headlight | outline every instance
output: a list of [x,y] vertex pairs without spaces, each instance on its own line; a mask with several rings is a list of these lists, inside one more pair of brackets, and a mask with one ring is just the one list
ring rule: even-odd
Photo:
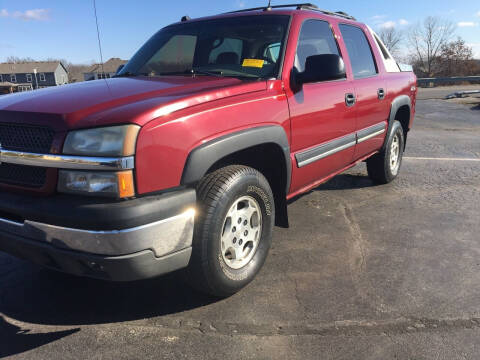
[[59,170],[58,192],[88,195],[102,196],[120,198],[132,197],[135,193],[134,188],[133,175],[132,171],[110,172],[73,171],[68,170]]
[[136,140],[140,127],[136,125],[123,125],[119,126],[72,131],[68,133],[63,148],[63,153],[67,155],[106,156],[104,157],[123,156],[129,156],[134,155],[135,151]]

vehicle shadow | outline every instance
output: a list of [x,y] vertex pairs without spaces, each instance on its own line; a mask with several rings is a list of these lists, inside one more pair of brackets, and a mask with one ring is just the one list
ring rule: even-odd
[[355,173],[351,174],[341,174],[336,176],[327,182],[320,185],[312,191],[341,190],[348,190],[359,189],[378,186],[378,184],[374,183],[368,176],[362,173]]
[[288,205],[307,195],[317,191],[335,191],[350,190],[375,187],[380,185],[373,182],[368,176],[361,172],[357,172],[351,173],[337,175],[328,181],[305,193],[299,195],[289,200]]
[[[117,283],[73,276],[41,268],[27,262],[15,259],[5,254],[0,254],[0,261],[7,256],[10,263],[8,275],[2,275],[0,270],[0,314],[4,314],[10,318],[28,323],[50,325],[75,326],[121,322],[174,314],[215,303],[220,299],[205,295],[194,290],[184,283],[178,272],[153,279],[127,283]],[[376,186],[364,173],[342,174],[310,191],[329,191],[355,189]]]
[[30,334],[29,330],[18,327],[9,323],[0,315],[0,335],[1,340],[0,353],[0,358],[2,358],[18,354],[28,351],[55,341],[80,331],[79,328],[69,330],[35,334]]
[[13,319],[29,323],[49,325],[64,325],[73,326],[109,323],[114,323],[172,314],[207,305],[219,300],[197,292],[184,283],[178,273],[174,273],[158,278],[128,283],[116,283],[73,276],[41,268],[26,262],[16,263],[17,271],[10,273],[8,277],[4,278],[0,275],[2,285],[0,289],[0,312]]

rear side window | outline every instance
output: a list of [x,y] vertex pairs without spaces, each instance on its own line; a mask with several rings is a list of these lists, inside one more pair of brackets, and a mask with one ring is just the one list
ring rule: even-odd
[[349,25],[341,24],[340,28],[348,53],[352,66],[354,77],[359,78],[369,77],[377,74],[377,70],[371,48],[363,30],[357,27]]
[[307,57],[314,55],[331,54],[340,55],[337,44],[333,35],[333,33],[329,23],[321,20],[307,20],[303,24],[299,38],[295,60],[295,67],[299,72],[303,72],[304,70]]

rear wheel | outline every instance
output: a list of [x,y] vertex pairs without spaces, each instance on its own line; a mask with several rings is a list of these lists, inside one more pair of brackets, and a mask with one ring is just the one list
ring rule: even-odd
[[394,121],[384,150],[368,159],[367,162],[367,169],[369,177],[374,181],[378,183],[385,184],[394,180],[398,175],[401,166],[404,148],[404,134],[403,129],[399,121]]
[[274,220],[274,201],[272,192],[268,182],[263,175],[256,170],[245,166],[233,165],[218,170],[206,176],[199,184],[197,188],[198,208],[198,215],[196,220],[192,256],[189,266],[186,272],[187,281],[198,290],[216,296],[228,296],[238,291],[252,281],[261,268],[267,256],[270,247]]

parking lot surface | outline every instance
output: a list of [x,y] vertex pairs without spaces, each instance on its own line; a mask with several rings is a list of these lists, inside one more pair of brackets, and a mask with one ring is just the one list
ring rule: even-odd
[[422,88],[419,92],[417,98],[421,100],[430,99],[444,99],[448,95],[454,93],[458,91],[463,91],[480,90],[480,84],[471,84],[473,85],[453,86],[444,86],[432,88]]
[[116,284],[69,276],[42,269],[0,253],[0,356],[16,359],[184,359],[471,359],[480,357],[480,106],[434,99],[418,101],[414,129],[409,135],[406,153],[399,178],[391,184],[376,186],[367,178],[364,164],[359,165],[298,199],[289,205],[290,229],[275,229],[272,248],[264,268],[255,281],[241,292],[227,299],[218,300],[197,293],[185,286],[176,274],[152,280],[129,284]]

